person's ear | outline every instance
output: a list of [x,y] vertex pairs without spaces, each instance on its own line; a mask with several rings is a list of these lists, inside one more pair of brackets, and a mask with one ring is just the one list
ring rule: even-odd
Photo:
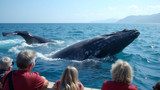
[[28,67],[28,71],[31,71],[33,69],[34,65],[35,64],[30,64]]

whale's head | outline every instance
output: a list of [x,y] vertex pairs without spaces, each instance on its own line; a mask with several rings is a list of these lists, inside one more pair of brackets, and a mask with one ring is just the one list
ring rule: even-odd
[[[140,34],[141,33],[137,30],[135,29],[131,30],[125,29],[122,31],[116,32],[111,34],[112,36],[112,34],[116,36],[119,36],[120,39],[127,39],[128,40],[129,39],[133,39],[133,40],[139,36]],[[128,39],[127,38],[128,36]]]
[[101,44],[103,41],[103,45],[102,43],[101,46],[99,50],[100,51],[97,55],[96,57],[100,57],[99,58],[103,57],[107,55],[113,55],[119,53],[121,51],[127,46],[135,40],[140,34],[141,33],[137,30],[136,29],[132,30],[129,30],[125,29],[122,31],[115,32],[111,34],[106,34],[101,36],[102,40],[101,39]]
[[[140,32],[137,30],[136,29],[133,29],[133,30],[127,30],[127,29],[124,29],[123,31],[119,31],[119,32],[113,33],[111,34],[112,35],[112,38],[111,39],[113,39],[111,41],[113,40],[114,43],[114,39],[116,39],[115,43],[117,43],[119,47],[120,46],[121,47],[122,46],[122,47],[125,47],[130,44],[133,41],[140,35]],[[113,34],[113,35],[112,35]]]

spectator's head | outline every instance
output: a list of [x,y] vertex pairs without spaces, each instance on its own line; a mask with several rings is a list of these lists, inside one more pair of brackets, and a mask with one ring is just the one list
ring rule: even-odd
[[0,70],[5,70],[10,71],[12,68],[13,63],[14,64],[12,59],[8,57],[4,57],[0,59]]
[[153,90],[160,90],[160,82],[157,82],[153,88]]
[[60,89],[61,90],[62,89],[63,90],[67,90],[65,89],[70,90],[78,90],[78,88],[79,88],[77,83],[78,81],[78,72],[76,68],[72,66],[68,66],[64,71],[61,78]]
[[34,68],[36,57],[36,52],[32,50],[25,50],[21,51],[18,55],[16,59],[17,67],[20,69],[27,69],[28,70],[29,68],[29,71],[32,70],[33,66]]
[[133,72],[131,67],[130,64],[121,60],[117,60],[113,65],[112,63],[112,67],[111,71],[112,77],[114,80],[114,81],[118,82],[127,83],[128,84],[132,82],[133,76]]
[[63,81],[68,81],[77,82],[78,80],[78,72],[76,68],[72,66],[68,66],[64,71],[62,76],[61,79]]

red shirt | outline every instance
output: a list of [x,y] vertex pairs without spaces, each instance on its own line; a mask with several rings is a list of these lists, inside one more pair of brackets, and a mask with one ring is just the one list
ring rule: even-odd
[[114,81],[104,81],[103,86],[102,84],[101,90],[138,90],[138,89],[135,85],[131,85],[123,83],[119,83]]
[[[34,72],[32,73],[27,71],[19,70],[15,70],[14,72],[13,70],[12,77],[13,86],[14,90],[37,90],[38,88],[42,88],[42,87],[44,83],[43,77],[42,79],[40,75],[38,74],[40,73]],[[5,83],[4,88],[3,90],[9,90],[8,79],[7,79]],[[4,83],[4,79],[9,72],[7,72],[3,78],[2,80],[2,84]]]
[[[60,80],[56,80],[58,81],[54,84],[54,88],[59,88]],[[82,83],[78,82],[79,90],[83,89],[82,88]]]

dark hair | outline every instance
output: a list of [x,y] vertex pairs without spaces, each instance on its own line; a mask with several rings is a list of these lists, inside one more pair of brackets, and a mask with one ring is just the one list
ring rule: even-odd
[[160,90],[160,81],[156,83],[154,87],[153,85],[153,90]]

